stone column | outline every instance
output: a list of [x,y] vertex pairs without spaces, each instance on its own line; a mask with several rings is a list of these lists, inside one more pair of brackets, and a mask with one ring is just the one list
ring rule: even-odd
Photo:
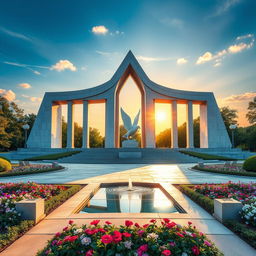
[[89,105],[88,101],[84,100],[83,103],[83,127],[82,144],[82,148],[89,148],[89,140],[88,123],[88,119]]
[[193,128],[193,103],[192,101],[188,101],[187,106],[186,104],[187,109],[186,114],[186,134],[187,148],[193,148],[194,146]]
[[62,109],[61,105],[53,105],[52,108],[52,117],[51,137],[51,148],[62,148]]
[[201,104],[200,107],[200,148],[208,148],[208,128],[207,111],[207,104]]
[[145,137],[146,141],[145,146],[147,148],[155,148],[155,107],[154,98],[153,100],[150,96],[146,96],[145,105],[145,110],[146,108],[145,115]]
[[68,105],[67,114],[67,148],[74,148],[74,121],[73,112],[74,106],[72,101],[68,101],[67,107]]
[[171,110],[172,115],[171,132],[171,148],[178,148],[178,136],[177,119],[177,101],[175,100],[173,101],[172,102],[171,106],[172,112]]
[[115,146],[115,103],[114,96],[110,96],[107,100],[105,106],[105,148],[114,148]]

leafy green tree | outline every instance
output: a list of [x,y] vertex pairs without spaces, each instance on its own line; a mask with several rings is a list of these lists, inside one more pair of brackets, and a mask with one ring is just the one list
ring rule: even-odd
[[255,124],[256,122],[256,97],[254,97],[253,101],[249,102],[248,110],[249,110],[247,114],[246,115],[247,118],[250,124]]
[[78,125],[79,124],[75,122],[74,125],[74,144],[75,148],[81,148],[82,146],[82,139],[83,129],[82,127]]
[[226,106],[221,108],[220,107],[220,112],[224,122],[226,128],[230,137],[231,137],[231,131],[229,127],[232,124],[237,124],[237,120],[238,116],[237,114],[237,110],[233,109],[229,108],[231,107]]
[[104,146],[104,139],[101,135],[98,129],[96,128],[94,128],[90,127],[89,130],[89,144],[90,148],[100,148]]

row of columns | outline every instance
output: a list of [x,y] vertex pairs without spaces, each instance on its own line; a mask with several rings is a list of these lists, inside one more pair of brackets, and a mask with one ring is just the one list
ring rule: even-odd
[[[62,116],[61,105],[56,105],[52,107],[52,147],[61,147],[61,136],[62,138],[61,129],[61,121]],[[109,148],[114,147],[115,143],[114,142],[115,138],[114,133],[114,119],[114,102],[106,102],[106,126],[105,147]],[[194,148],[193,120],[193,101],[188,101],[186,105],[186,134],[187,148]],[[68,101],[67,106],[67,148],[74,148],[74,105],[72,101]],[[200,147],[208,147],[207,132],[207,105],[200,105]],[[178,118],[177,113],[177,101],[173,100],[171,103],[171,113],[172,115],[171,132],[172,130],[171,137],[172,148],[178,148],[178,127],[177,122]],[[155,120],[150,120],[146,117],[152,110],[154,114],[153,105],[153,101],[150,105],[152,109],[151,110],[147,109],[146,114],[145,126],[146,132],[146,147],[154,147],[155,143],[154,138],[154,130]],[[83,103],[83,123],[82,146],[84,149],[89,147],[88,117],[89,109],[89,105],[88,101],[84,100]]]

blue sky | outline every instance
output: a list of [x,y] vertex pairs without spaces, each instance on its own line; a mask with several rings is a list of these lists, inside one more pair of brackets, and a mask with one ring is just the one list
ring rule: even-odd
[[220,106],[228,105],[239,110],[239,120],[241,125],[246,125],[245,116],[247,104],[256,94],[256,53],[255,49],[256,21],[256,1],[240,0],[186,0],[152,1],[148,0],[112,1],[71,1],[61,0],[27,1],[14,0],[12,1],[2,1],[0,11],[0,94],[16,102],[28,112],[37,112],[41,100],[45,91],[53,91],[72,90],[92,87],[108,80],[113,74],[129,49],[131,49],[150,78],[156,82],[172,88],[214,92]]

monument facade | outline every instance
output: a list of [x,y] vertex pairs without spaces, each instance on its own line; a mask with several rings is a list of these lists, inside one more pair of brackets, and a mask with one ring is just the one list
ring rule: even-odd
[[120,148],[119,131],[119,94],[126,81],[129,76],[133,78],[141,94],[141,146],[144,148],[155,148],[155,103],[170,103],[171,113],[171,136],[172,148],[178,148],[177,104],[186,104],[186,124],[187,129],[186,134],[187,148],[194,148],[193,121],[193,104],[199,105],[200,113],[200,148],[231,148],[231,143],[214,96],[213,92],[202,92],[179,90],[168,88],[157,84],[150,80],[140,65],[130,50],[113,76],[109,81],[101,85],[87,89],[74,91],[56,92],[46,92],[42,102],[35,122],[26,145],[30,148],[62,148],[62,105],[67,103],[67,148],[74,148],[74,104],[83,104],[83,148],[89,148],[88,106],[92,103],[96,103],[100,102],[105,103],[105,148]]

